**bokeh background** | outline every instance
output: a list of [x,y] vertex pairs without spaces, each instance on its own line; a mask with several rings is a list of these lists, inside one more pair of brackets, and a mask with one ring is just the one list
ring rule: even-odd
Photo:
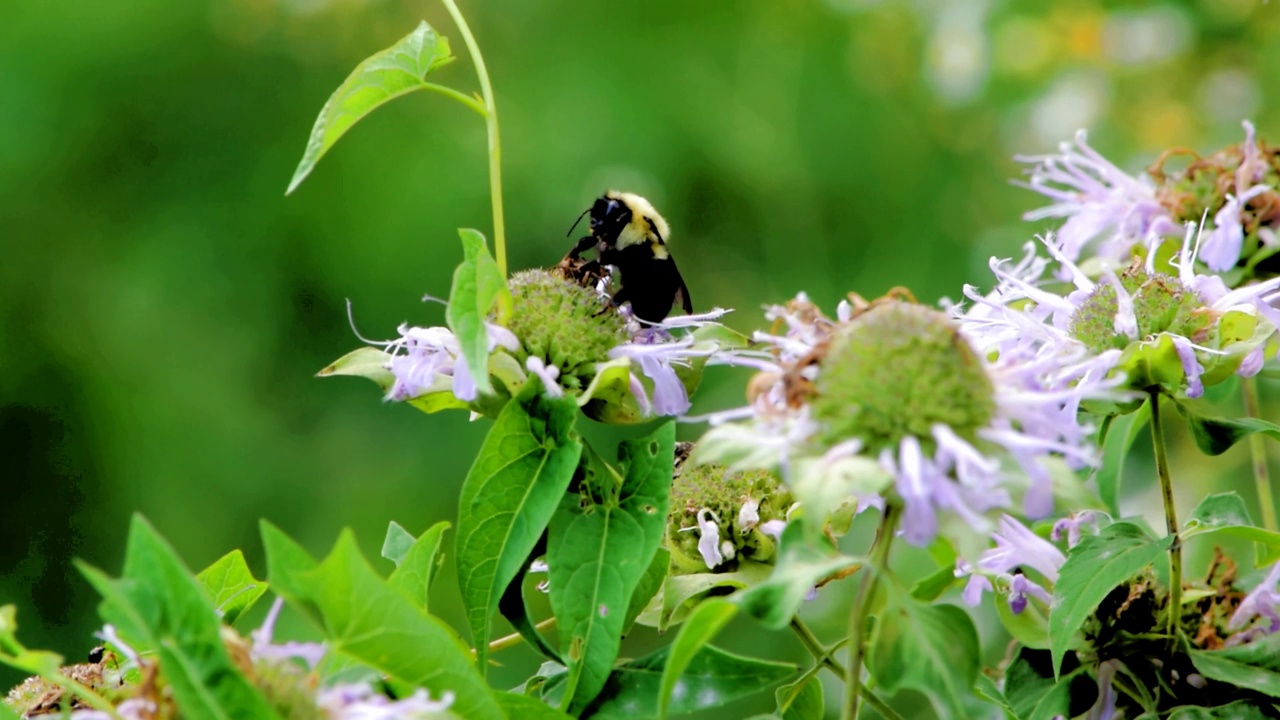
[[[23,641],[78,657],[92,646],[95,597],[72,565],[72,557],[118,572],[128,516],[143,512],[196,569],[239,546],[262,573],[257,520],[267,518],[320,554],[343,526],[352,526],[371,557],[392,518],[416,533],[455,514],[457,490],[488,423],[382,404],[374,386],[356,379],[316,380],[314,372],[357,344],[343,302],[350,297],[362,334],[390,338],[398,322],[439,323],[441,307],[418,302],[423,293],[446,294],[459,251],[455,227],[490,229],[484,126],[471,112],[438,96],[418,95],[391,104],[355,128],[291,198],[282,196],[318,109],[355,64],[427,20],[453,39],[460,59],[436,79],[469,92],[478,85],[444,9],[430,0],[124,0],[108,3],[43,0],[6,4],[0,35],[0,603],[17,603]],[[804,291],[829,306],[850,290],[872,297],[901,284],[929,303],[987,279],[987,257],[1015,255],[1023,241],[1050,227],[1018,221],[1040,198],[1008,182],[1021,172],[1012,155],[1048,151],[1083,127],[1099,150],[1136,172],[1168,146],[1214,149],[1241,138],[1240,119],[1253,118],[1264,138],[1280,140],[1274,79],[1280,71],[1280,7],[1257,0],[1189,0],[1182,2],[848,0],[717,3],[462,0],[494,79],[502,125],[508,231],[512,268],[549,265],[567,250],[566,227],[609,185],[647,194],[673,225],[671,243],[698,307],[738,307],[729,323],[745,330],[761,323],[760,306]],[[738,402],[743,378],[727,372],[711,376],[695,407],[711,410]],[[808,609],[821,632],[839,633],[845,611],[838,591]],[[737,633],[737,647],[801,657],[790,638]],[[534,659],[522,650],[507,653],[498,677],[518,682]],[[445,618],[460,621],[451,566],[437,592]],[[1244,475],[1242,454],[1234,450],[1213,480]],[[1151,484],[1140,476],[1127,503],[1139,509]],[[1194,451],[1179,445],[1177,468],[1198,468]],[[0,688],[19,678],[0,669]]]

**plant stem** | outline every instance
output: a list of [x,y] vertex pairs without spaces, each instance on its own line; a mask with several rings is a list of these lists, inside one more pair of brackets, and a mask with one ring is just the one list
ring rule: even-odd
[[1170,581],[1169,634],[1176,640],[1179,625],[1182,589],[1182,550],[1167,454],[1162,421],[1159,404],[1159,390],[1149,390],[1149,400],[1151,404],[1151,431],[1157,472],[1161,487],[1168,535],[1174,539],[1169,550],[1170,558]]
[[423,83],[422,88],[429,91],[435,92],[455,100],[476,112],[480,117],[487,120],[488,116],[488,111],[485,105],[474,98],[451,88],[433,83]]
[[[825,667],[843,679],[847,673],[846,668],[832,657],[832,653],[846,641],[843,641],[830,648],[825,648],[820,641],[802,620],[797,616],[792,619],[791,626],[803,644],[821,667]],[[902,716],[872,691],[864,688],[863,691],[867,704],[878,712],[887,720],[903,720]]]
[[889,549],[895,532],[900,510],[897,504],[889,502],[886,506],[871,549],[871,564],[866,568],[850,612],[849,630],[851,661],[845,676],[846,694],[842,715],[843,720],[852,720],[858,716],[858,707],[862,688],[861,673],[864,653],[866,616],[877,584],[887,565]]
[[[523,637],[518,633],[511,634],[497,639],[489,643],[487,651],[491,654],[510,647],[518,645],[523,641]],[[552,617],[539,622],[534,626],[536,630],[542,631],[552,627],[556,624],[556,618]],[[474,648],[471,654],[475,654]]]
[[[1280,531],[1280,525],[1277,521],[1274,499],[1270,482],[1265,439],[1259,432],[1249,435],[1250,450],[1257,494],[1264,528],[1273,532]],[[1260,418],[1260,407],[1258,387],[1255,377],[1244,377],[1242,381],[1242,390],[1246,415],[1251,418]]]
[[442,0],[462,35],[477,72],[486,113],[485,117],[488,134],[490,191],[493,216],[495,259],[501,274],[505,277],[507,273],[505,234],[501,184],[501,156],[498,117],[492,87],[480,49],[464,18],[453,0]]

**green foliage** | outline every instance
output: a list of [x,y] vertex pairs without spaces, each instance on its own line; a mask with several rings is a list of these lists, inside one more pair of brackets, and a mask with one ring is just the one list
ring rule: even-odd
[[382,552],[383,556],[393,561],[397,567],[386,580],[388,585],[404,593],[416,604],[424,610],[428,610],[430,585],[441,561],[440,548],[444,532],[450,528],[450,522],[441,520],[416,539],[395,522],[390,523]]
[[1231,418],[1213,417],[1198,413],[1188,403],[1178,403],[1177,407],[1187,421],[1196,444],[1203,453],[1213,456],[1220,455],[1248,436],[1256,433],[1260,433],[1272,439],[1280,439],[1280,426],[1260,418]]
[[1255,526],[1252,521],[1245,500],[1234,492],[1211,494],[1205,497],[1190,515],[1181,533],[1184,541],[1198,536],[1213,537],[1224,535],[1254,541],[1258,549],[1256,561],[1258,565],[1271,564],[1280,558],[1280,534]]
[[731,603],[718,599],[708,599],[700,604],[690,615],[669,647],[668,655],[661,679],[658,708],[660,718],[666,718],[677,686],[683,674],[693,660],[737,613],[737,607]]
[[429,89],[457,94],[423,80],[429,72],[453,60],[447,40],[438,35],[424,20],[414,31],[394,45],[365,59],[335,91],[321,111],[310,134],[303,157],[292,178],[285,194],[291,193],[310,173],[318,161],[354,124],[385,103],[416,90]]
[[814,674],[810,673],[795,682],[779,687],[775,692],[777,707],[776,714],[783,720],[822,720],[825,715],[825,704],[823,688],[821,683]]
[[1197,671],[1206,678],[1257,691],[1273,698],[1280,698],[1280,634],[1271,634],[1249,643],[1219,650],[1192,650],[1190,654]]
[[880,689],[891,695],[904,688],[914,689],[928,696],[941,715],[956,718],[967,717],[967,703],[973,696],[972,689],[980,671],[979,642],[976,629],[966,611],[951,605],[921,603],[890,581],[886,605],[878,614],[868,665]]
[[351,533],[345,530],[329,555],[319,563],[277,529],[264,522],[263,539],[268,558],[268,576],[274,588],[305,612],[323,632],[331,651],[352,658],[410,686],[426,688],[438,696],[449,691],[457,694],[454,710],[463,717],[501,720],[504,716],[476,668],[465,645],[452,630],[381,579],[361,555]]
[[1150,419],[1150,403],[1143,403],[1139,410],[1125,415],[1108,417],[1103,426],[1102,449],[1101,463],[1094,474],[1099,495],[1108,512],[1114,517],[1120,516],[1119,501],[1121,493],[1123,466],[1133,444],[1146,426]]
[[220,614],[224,623],[231,625],[259,599],[268,589],[266,583],[254,578],[240,550],[235,549],[195,576],[213,599],[215,607]]
[[1055,586],[1049,621],[1050,650],[1055,674],[1067,649],[1071,647],[1080,628],[1110,591],[1130,579],[1157,559],[1171,545],[1173,538],[1152,539],[1142,527],[1130,522],[1116,522],[1102,529],[1099,534],[1085,537],[1070,552]]
[[1081,666],[1056,678],[1048,653],[1023,647],[1019,649],[1013,661],[1005,671],[1004,694],[1010,709],[1019,720],[1052,720],[1057,717],[1073,717],[1080,712],[1079,702],[1073,703],[1073,698],[1086,698],[1086,708],[1096,696],[1096,682]]
[[503,594],[526,561],[560,503],[578,465],[583,445],[571,434],[577,415],[577,404],[569,397],[553,399],[536,394],[537,383],[528,383],[529,392],[507,405],[494,423],[462,487],[459,504],[457,549],[459,582],[481,669],[486,666],[491,618]]
[[666,423],[648,437],[623,443],[619,451],[621,478],[610,467],[594,468],[589,460],[584,462],[575,492],[565,494],[549,524],[547,553],[552,607],[558,620],[562,653],[569,668],[562,708],[575,713],[592,700],[606,682],[620,647],[621,636],[636,588],[646,574],[659,547],[667,517],[674,453],[674,423]]
[[766,581],[735,595],[734,600],[746,612],[759,620],[770,629],[785,628],[806,598],[819,581],[835,573],[865,562],[862,558],[849,557],[811,542],[802,517],[788,523],[782,534],[781,547],[774,571]]
[[486,322],[494,312],[497,324],[503,324],[510,311],[512,300],[504,277],[488,250],[483,236],[476,230],[460,228],[459,233],[463,243],[464,259],[455,271],[446,316],[448,324],[458,341],[464,361],[480,393],[486,394],[492,391],[489,373],[490,342]]

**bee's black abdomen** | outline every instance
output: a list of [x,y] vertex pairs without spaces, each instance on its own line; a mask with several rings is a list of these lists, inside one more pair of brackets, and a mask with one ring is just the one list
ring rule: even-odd
[[665,319],[678,304],[687,312],[691,312],[691,302],[683,280],[674,261],[669,255],[664,258],[655,257],[652,247],[647,244],[628,247],[620,251],[606,252],[602,258],[603,262],[617,266],[621,273],[621,289],[614,299],[616,303],[629,302],[633,313],[638,319],[651,323],[658,323]]

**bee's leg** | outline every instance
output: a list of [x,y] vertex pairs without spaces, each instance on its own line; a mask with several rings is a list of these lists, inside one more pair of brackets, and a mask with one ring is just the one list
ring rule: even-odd
[[581,253],[589,249],[596,244],[597,240],[594,236],[588,236],[581,238],[567,256],[567,257],[574,260],[578,259]]
[[597,316],[604,314],[606,312],[616,310],[622,306],[627,300],[628,290],[627,286],[623,286],[610,296],[605,308],[600,311]]

